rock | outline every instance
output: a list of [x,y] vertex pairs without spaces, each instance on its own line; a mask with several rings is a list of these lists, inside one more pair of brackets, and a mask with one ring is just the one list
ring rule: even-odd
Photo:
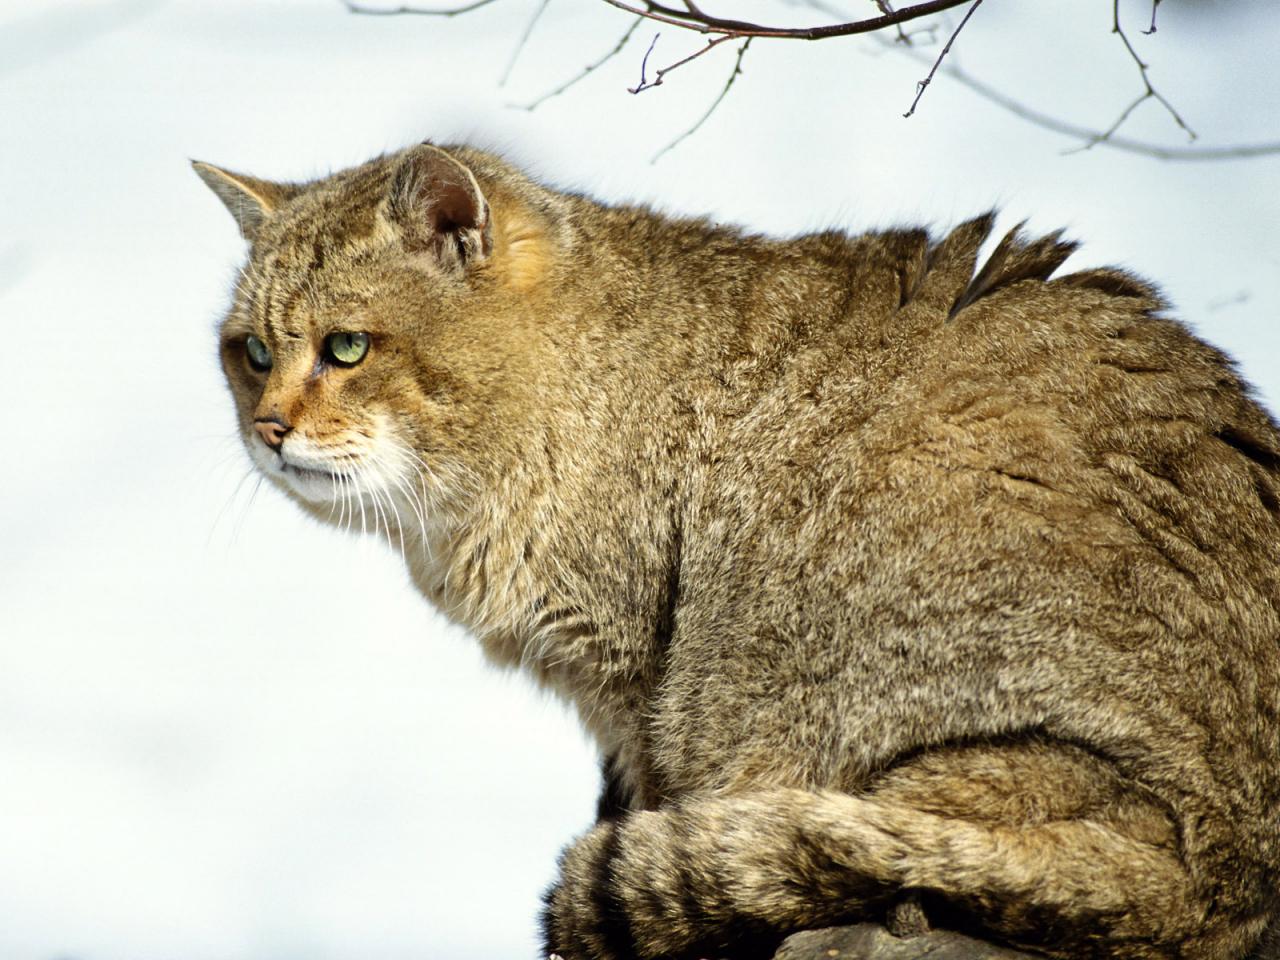
[[877,924],[859,924],[851,926],[799,932],[786,939],[773,960],[924,960],[1031,960],[1035,955],[1015,951],[948,931],[933,930],[912,936],[896,937]]

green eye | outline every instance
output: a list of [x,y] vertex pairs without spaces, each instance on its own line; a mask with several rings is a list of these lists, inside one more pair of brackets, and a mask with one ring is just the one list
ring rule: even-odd
[[245,347],[251,367],[259,371],[266,371],[272,367],[272,357],[270,351],[262,340],[255,336],[251,335],[246,338]]
[[369,334],[361,332],[338,332],[329,335],[325,341],[326,352],[329,359],[340,365],[351,366],[361,361],[367,354],[370,342]]

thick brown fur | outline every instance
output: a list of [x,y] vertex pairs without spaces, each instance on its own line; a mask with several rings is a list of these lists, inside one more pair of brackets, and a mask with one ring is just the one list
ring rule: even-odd
[[[1168,317],[1151,287],[1117,270],[1052,276],[1073,248],[1057,238],[1006,237],[983,267],[976,261],[993,219],[981,216],[937,240],[921,229],[775,240],[551,191],[482,151],[421,145],[306,185],[277,185],[197,164],[253,243],[222,333],[222,357],[252,457],[315,516],[374,530],[400,547],[423,594],[473,631],[495,662],[519,666],[574,703],[609,763],[600,823],[567,849],[546,909],[547,949],[570,960],[751,955],[797,929],[922,909],[929,918],[1061,958],[1245,958],[1277,912],[1280,856],[1280,436],[1227,359]],[[370,354],[351,368],[324,361],[326,334],[369,332]],[[249,334],[271,348],[271,371],[255,372],[244,353]],[[279,454],[254,430],[286,431]]]

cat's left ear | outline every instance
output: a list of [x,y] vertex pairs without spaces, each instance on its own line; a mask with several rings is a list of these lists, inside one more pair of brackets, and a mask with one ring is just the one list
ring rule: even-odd
[[411,252],[427,254],[437,265],[448,270],[458,270],[488,257],[493,246],[490,208],[472,172],[443,149],[423,143],[406,151],[393,176],[387,210],[388,217],[399,230],[405,247]]
[[273,183],[230,171],[199,161],[191,161],[194,170],[219,198],[235,218],[243,237],[251,242],[255,239],[261,227],[272,214],[300,192],[300,188],[294,185]]

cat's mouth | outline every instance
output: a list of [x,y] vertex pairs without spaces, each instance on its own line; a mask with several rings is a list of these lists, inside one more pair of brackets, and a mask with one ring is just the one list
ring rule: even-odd
[[292,490],[307,500],[316,503],[331,502],[338,495],[338,491],[348,488],[354,480],[352,474],[336,465],[304,465],[277,455],[274,462],[277,474]]
[[377,510],[390,509],[393,492],[404,489],[405,483],[385,458],[379,458],[375,442],[366,445],[348,441],[340,444],[317,443],[300,434],[291,434],[277,449],[250,437],[249,451],[260,470],[289,492],[316,506],[337,505],[347,509],[372,506]]
[[287,461],[282,461],[280,467],[282,473],[287,476],[296,476],[303,479],[312,480],[322,480],[336,482],[348,480],[348,474],[341,470],[329,468],[313,468],[296,465]]

